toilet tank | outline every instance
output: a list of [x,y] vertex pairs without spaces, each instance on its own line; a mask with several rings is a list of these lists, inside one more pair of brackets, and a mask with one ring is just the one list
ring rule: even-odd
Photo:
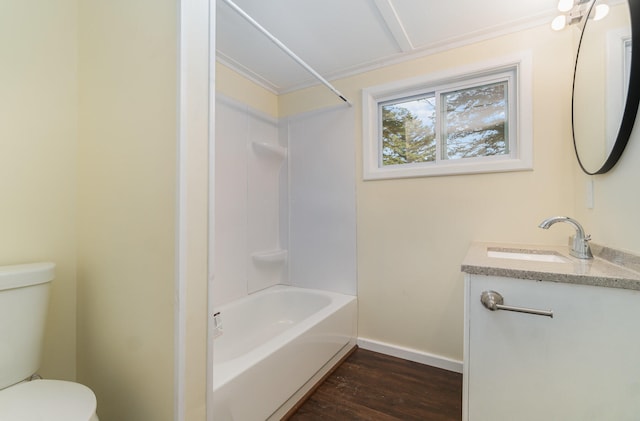
[[7,266],[0,266],[0,390],[27,378],[36,372],[40,363],[44,330],[48,304],[49,286],[54,277],[55,264],[44,262]]

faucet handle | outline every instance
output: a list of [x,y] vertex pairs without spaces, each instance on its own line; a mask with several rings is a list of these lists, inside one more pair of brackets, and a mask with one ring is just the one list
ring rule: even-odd
[[581,238],[577,237],[579,236],[574,236],[573,246],[570,252],[571,255],[582,259],[589,259],[593,258],[593,256],[589,244],[590,239],[591,241],[591,235],[585,235]]

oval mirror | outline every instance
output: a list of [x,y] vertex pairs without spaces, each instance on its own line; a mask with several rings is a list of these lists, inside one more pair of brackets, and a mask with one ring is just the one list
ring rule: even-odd
[[640,97],[640,78],[634,75],[640,65],[640,51],[632,52],[632,45],[636,43],[640,32],[640,0],[629,0],[612,4],[606,17],[599,19],[596,15],[596,8],[605,2],[599,0],[589,2],[585,12],[589,18],[584,19],[575,66],[572,105],[572,122],[574,145],[578,161],[584,172],[588,174],[601,174],[610,170],[616,163],[624,151],[635,121]]

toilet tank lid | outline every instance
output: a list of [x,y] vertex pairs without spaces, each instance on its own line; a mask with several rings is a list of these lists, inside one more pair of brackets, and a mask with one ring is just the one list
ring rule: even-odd
[[24,287],[49,282],[54,279],[54,274],[55,264],[50,262],[40,262],[36,263],[20,264],[16,265],[0,266],[0,291],[10,289]]
[[58,380],[35,380],[25,382],[0,390],[0,420],[49,421],[89,421],[95,413],[97,404],[95,394],[86,386],[76,383]]

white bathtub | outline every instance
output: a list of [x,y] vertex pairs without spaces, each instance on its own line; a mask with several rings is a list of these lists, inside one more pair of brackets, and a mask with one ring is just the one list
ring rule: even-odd
[[218,308],[222,319],[223,334],[214,340],[213,393],[215,420],[254,421],[280,418],[355,345],[356,327],[356,297],[323,291],[284,286],[274,286]]

